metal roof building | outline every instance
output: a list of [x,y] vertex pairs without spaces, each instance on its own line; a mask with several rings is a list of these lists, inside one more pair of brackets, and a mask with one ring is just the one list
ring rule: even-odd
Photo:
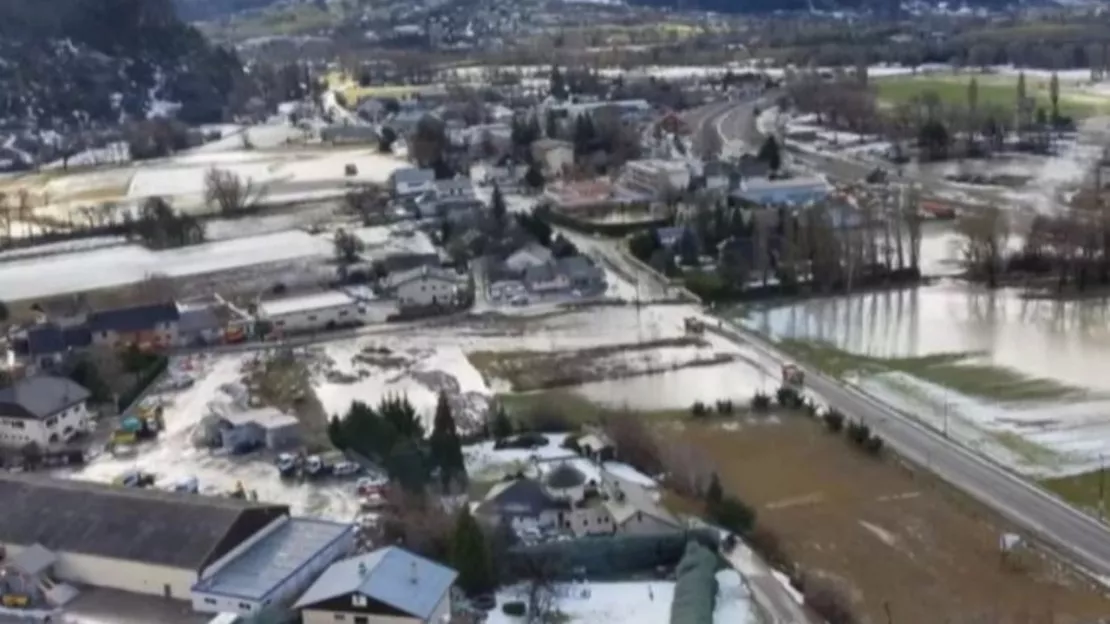
[[256,613],[271,605],[289,603],[308,586],[323,569],[337,559],[351,552],[355,544],[355,525],[305,518],[282,518],[237,550],[203,571],[201,580],[192,587],[193,610],[212,613],[231,612],[243,614]]
[[390,622],[407,623],[441,623],[451,613],[450,590],[457,576],[454,570],[394,546],[334,563],[301,597],[294,606],[302,610],[302,617],[305,624],[331,623],[345,617],[347,621],[357,621],[371,616],[390,617]]

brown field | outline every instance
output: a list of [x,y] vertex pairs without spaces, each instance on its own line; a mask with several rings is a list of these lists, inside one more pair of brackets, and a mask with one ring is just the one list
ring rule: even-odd
[[788,416],[778,425],[746,425],[728,432],[718,424],[671,424],[713,459],[726,491],[734,493],[757,509],[757,523],[778,533],[790,558],[809,575],[820,575],[848,589],[863,622],[907,624],[1074,624],[1094,622],[1110,613],[1110,600],[1104,591],[1048,556],[1030,549],[1003,561],[997,546],[1000,532],[1008,529],[993,514],[934,478],[912,471],[893,460],[872,458],[850,446],[844,437],[828,433],[818,422],[801,416]]

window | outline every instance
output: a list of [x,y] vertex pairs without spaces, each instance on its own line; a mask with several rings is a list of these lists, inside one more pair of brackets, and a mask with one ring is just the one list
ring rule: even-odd
[[308,317],[308,321],[316,321],[317,319],[316,315],[309,315]]
[[346,619],[344,614],[334,614],[333,617],[335,621],[345,621],[345,618]]
[[213,605],[217,604],[217,600],[213,598],[207,597],[209,598],[204,598],[205,605],[206,604]]
[[340,317],[345,317],[348,315],[348,311],[344,310],[342,311],[340,311],[338,315]]
[[276,326],[281,327],[285,325],[285,321],[283,320],[276,322]]
[[365,607],[369,604],[366,596],[356,594],[352,596],[352,605],[356,607]]
[[253,606],[249,603],[241,602],[239,603],[238,604],[239,608],[250,611],[252,607]]
[[365,616],[354,616],[354,624],[369,624],[369,619]]

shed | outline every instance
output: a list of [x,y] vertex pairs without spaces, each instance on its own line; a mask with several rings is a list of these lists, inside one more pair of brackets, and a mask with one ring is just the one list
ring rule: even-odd
[[287,448],[299,442],[300,436],[300,423],[296,418],[271,407],[263,407],[242,412],[234,412],[223,415],[220,430],[221,443],[226,449],[233,450],[263,446],[272,450]]

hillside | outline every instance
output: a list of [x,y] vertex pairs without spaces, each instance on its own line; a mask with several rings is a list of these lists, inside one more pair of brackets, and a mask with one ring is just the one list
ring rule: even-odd
[[241,11],[263,8],[276,3],[278,0],[174,0],[179,16],[185,21],[200,21],[216,19],[228,16]]
[[142,118],[165,103],[180,104],[179,118],[193,122],[219,120],[243,71],[234,54],[212,46],[198,31],[179,20],[171,0],[3,0],[0,4],[0,123],[56,128],[80,124],[118,121],[121,117]]

